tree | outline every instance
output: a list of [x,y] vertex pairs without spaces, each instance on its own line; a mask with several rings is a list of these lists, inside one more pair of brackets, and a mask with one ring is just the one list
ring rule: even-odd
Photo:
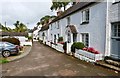
[[[50,22],[50,20],[54,19],[56,16],[51,16],[47,15],[43,17],[40,19],[40,24],[44,25]],[[39,24],[39,23],[38,22],[38,24]]]
[[27,26],[25,24],[21,23],[18,21],[17,20],[15,24],[14,22],[15,27],[14,31],[17,32],[26,32],[27,30]]
[[17,32],[19,31],[19,26],[20,22],[19,21],[15,21],[17,22],[12,25],[15,25],[15,30],[14,28],[15,32]]
[[20,23],[19,28],[19,32],[26,32],[27,30],[26,24],[25,26],[23,23]]
[[55,10],[61,9],[62,7],[62,3],[60,2],[52,2],[52,6],[50,8],[52,11]]
[[42,23],[39,22],[38,21],[36,25],[38,26]]
[[54,10],[60,10],[63,6],[64,8],[64,12],[66,10],[66,6],[70,3],[71,0],[67,0],[66,2],[60,1],[62,0],[57,0],[55,3],[54,0],[52,2],[52,6],[49,8],[53,11]]

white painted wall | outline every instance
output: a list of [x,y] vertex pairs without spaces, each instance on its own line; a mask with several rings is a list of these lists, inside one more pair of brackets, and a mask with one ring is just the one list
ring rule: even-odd
[[[71,24],[75,25],[78,32],[78,34],[77,41],[81,41],[81,33],[89,33],[90,41],[89,39],[90,45],[89,43],[90,47],[94,47],[95,49],[99,51],[103,54],[104,54],[105,50],[105,32],[106,20],[105,16],[106,18],[106,12],[107,4],[105,3],[99,3],[88,7],[86,7],[90,9],[90,18],[89,23],[90,24],[80,25],[81,23],[82,15],[81,11],[83,10],[81,10],[69,16],[71,21],[70,20],[70,24]],[[55,23],[52,23],[52,31],[51,28],[51,24],[50,27],[50,34],[53,34],[52,39],[53,41],[53,37],[54,35],[59,33],[60,34],[64,37],[64,41],[66,41],[66,34],[65,34],[67,23],[67,17],[66,17],[60,20],[60,27],[61,27],[60,29],[56,29],[57,25],[56,27]]]
[[[101,52],[100,53],[104,54],[105,50],[105,32],[106,20],[105,16],[106,18],[106,3],[99,3],[92,6],[86,8],[89,8],[90,12],[89,24],[87,24],[81,25],[81,21],[82,21],[81,19],[82,15],[81,11],[80,11],[76,13],[71,16],[71,24],[74,24],[75,25],[78,32],[78,36],[77,41],[81,41],[81,33],[89,33],[89,47],[93,47],[97,50]],[[73,20],[76,19],[78,20]]]

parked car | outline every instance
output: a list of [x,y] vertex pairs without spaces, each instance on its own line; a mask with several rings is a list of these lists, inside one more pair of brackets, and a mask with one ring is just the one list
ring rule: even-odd
[[19,52],[19,46],[17,45],[11,44],[13,43],[5,42],[0,42],[0,54],[4,57],[8,57],[12,54],[18,54]]

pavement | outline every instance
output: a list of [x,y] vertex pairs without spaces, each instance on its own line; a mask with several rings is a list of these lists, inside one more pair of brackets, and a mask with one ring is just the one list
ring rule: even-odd
[[22,58],[28,55],[31,49],[31,46],[24,46],[23,51],[20,51],[20,54],[13,56],[9,56],[11,57],[6,58],[9,62],[17,60]]
[[33,42],[33,45],[28,55],[25,57],[15,61],[3,64],[2,65],[2,76],[118,76],[119,74],[112,70],[99,66],[89,63],[82,61],[71,56],[67,55],[63,53],[61,53],[44,45],[39,43],[40,42]]

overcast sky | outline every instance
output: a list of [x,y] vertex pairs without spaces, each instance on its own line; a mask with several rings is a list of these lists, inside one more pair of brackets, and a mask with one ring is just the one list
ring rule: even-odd
[[0,0],[0,24],[1,22],[4,26],[5,21],[7,23],[7,27],[8,26],[12,28],[14,28],[14,25],[13,25],[17,20],[24,23],[25,24],[29,23],[28,26],[28,28],[33,28],[40,19],[42,17],[46,15],[54,15],[55,13],[50,10],[50,7],[52,3],[51,0]]

